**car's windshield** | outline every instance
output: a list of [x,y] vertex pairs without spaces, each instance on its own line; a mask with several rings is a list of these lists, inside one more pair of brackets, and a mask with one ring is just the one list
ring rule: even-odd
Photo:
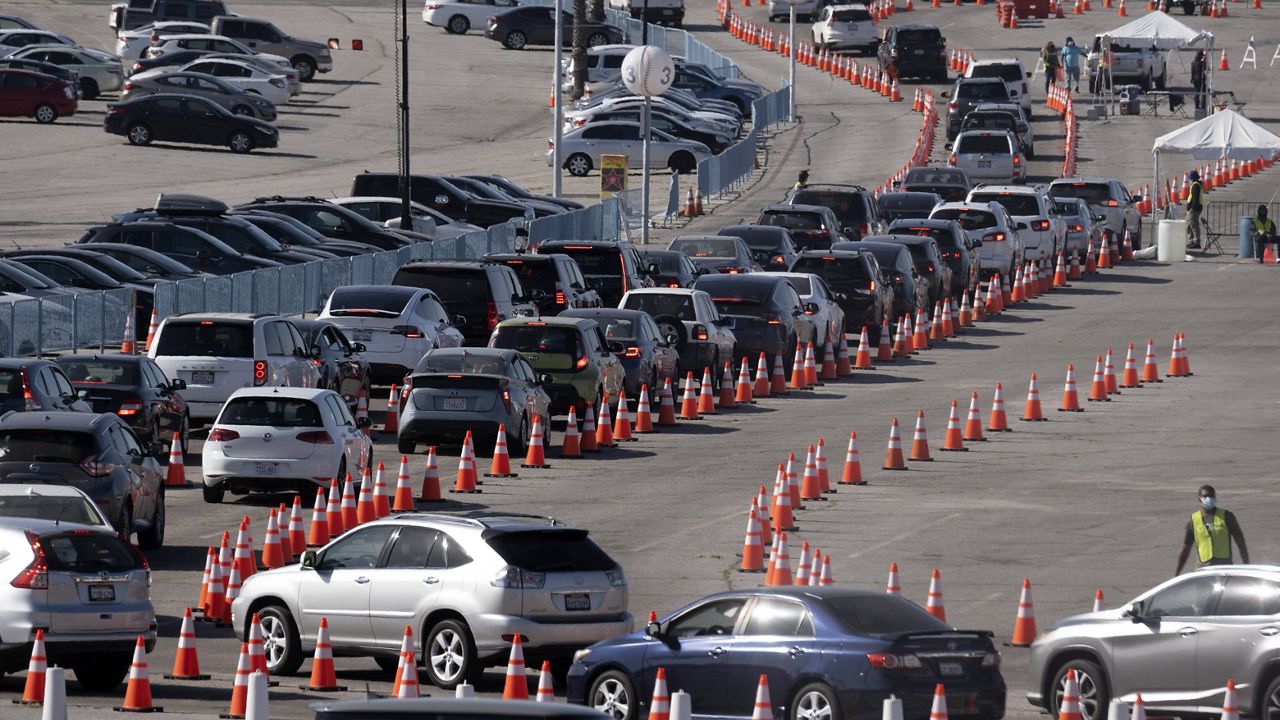
[[570,247],[561,246],[547,252],[563,253],[572,256],[579,266],[581,271],[584,275],[607,275],[616,276],[622,273],[622,260],[618,250],[589,247]]
[[964,184],[966,177],[962,171],[942,168],[925,167],[927,168],[914,168],[908,171],[904,183],[931,184]]
[[523,287],[529,291],[538,290],[553,294],[557,289],[558,274],[553,261],[544,261],[540,262],[512,259],[501,261],[513,270],[519,278]]
[[787,276],[785,279],[799,295],[806,296],[812,293],[811,283],[809,277],[799,276]]
[[194,321],[172,321],[166,324],[161,332],[156,351],[157,356],[190,356],[250,358],[254,356],[252,323],[212,321]]
[[824,206],[831,209],[843,225],[847,227],[855,227],[866,222],[866,207],[861,195],[852,191],[828,191],[811,189],[796,192],[792,199],[792,203]]
[[1007,87],[1003,83],[989,82],[964,82],[957,84],[956,99],[975,100],[973,99],[1003,101],[1008,99]]
[[975,65],[970,75],[972,77],[992,77],[999,78],[1007,82],[1019,82],[1025,80],[1026,78],[1024,73],[1017,64],[1009,63],[1004,63],[1000,64],[985,64]]
[[821,217],[815,212],[791,212],[772,210],[764,212],[759,220],[759,224],[786,228],[791,230],[814,231],[822,229]]
[[76,532],[50,536],[46,535],[40,538],[40,544],[45,554],[45,560],[49,570],[87,573],[128,571],[140,567],[140,557],[125,542],[114,535],[100,532]]
[[831,287],[836,289],[853,285],[865,286],[871,279],[868,275],[867,266],[863,260],[855,258],[842,258],[831,256],[824,257],[806,257],[798,259],[792,266],[792,272],[806,272],[816,274],[823,278]]
[[944,41],[940,31],[935,28],[920,28],[918,29],[899,30],[897,34],[897,41],[899,45],[906,47],[937,45],[943,44]]
[[486,301],[492,296],[488,278],[483,270],[468,268],[431,268],[410,266],[399,269],[395,280],[397,284],[431,289],[444,301]]

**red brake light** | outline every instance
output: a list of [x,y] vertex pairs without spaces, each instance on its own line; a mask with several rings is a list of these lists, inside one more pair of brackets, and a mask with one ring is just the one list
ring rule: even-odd
[[704,341],[709,339],[709,335],[708,328],[701,324],[694,324],[693,331],[694,339],[697,340]]
[[409,325],[399,325],[393,327],[392,331],[402,335],[407,338],[421,338],[425,337],[421,330],[415,326]]
[[498,314],[496,304],[490,301],[487,305],[487,324],[489,330],[493,330],[496,326],[498,322]]
[[629,289],[628,277],[625,260],[622,254],[620,252],[619,258],[622,281],[622,292],[625,294]]
[[126,416],[134,415],[142,410],[143,406],[141,400],[137,398],[129,398],[123,402],[117,411],[117,415]]
[[983,237],[983,241],[986,242],[990,241],[995,242],[1003,242],[1006,238],[1005,233],[1001,232],[997,232],[988,234]]
[[27,411],[33,411],[38,409],[31,387],[28,374],[25,369],[20,371],[22,386],[22,391],[24,403],[24,409]]
[[869,283],[869,291],[875,292],[877,285],[875,280],[871,280]]
[[780,255],[776,255],[771,259],[771,264],[781,264],[785,262],[784,256]]
[[299,441],[314,444],[333,444],[333,440],[327,431],[307,431],[298,434],[295,438]]
[[262,386],[267,382],[268,374],[268,363],[264,360],[255,360],[253,367],[253,381],[255,386]]
[[623,357],[629,359],[637,359],[641,357],[641,350],[637,347],[628,347],[623,354]]
[[11,586],[28,589],[44,590],[48,588],[47,564],[45,555],[41,546],[39,536],[28,530],[25,534],[34,555],[33,559],[11,582]]
[[577,360],[575,364],[575,369],[580,370],[586,368],[589,362],[589,358],[584,355]]
[[132,81],[126,81],[123,86],[123,90],[127,91],[131,90],[135,87]]
[[239,433],[230,429],[215,427],[210,432],[206,441],[213,442],[225,442],[239,439]]
[[948,159],[948,164],[951,166],[956,166],[957,161],[955,153],[952,153]]
[[502,393],[503,402],[505,407],[508,412],[510,412],[512,408],[511,405],[511,399],[509,390],[504,389]]
[[95,477],[104,477],[110,474],[116,468],[115,464],[102,461],[97,455],[91,455],[80,463],[80,467],[89,475]]
[[1082,225],[1073,225],[1072,227],[1072,231],[1077,232],[1082,232],[1084,229]]
[[866,657],[873,668],[888,670],[916,670],[923,669],[923,664],[917,655],[910,653],[899,654],[887,653],[868,653]]
[[1111,207],[1116,207],[1120,204],[1117,201],[1113,200],[1108,200],[1105,204],[1106,206]]
[[1031,223],[1031,229],[1038,231],[1046,231],[1050,228],[1050,224],[1048,220],[1036,220]]
[[567,301],[565,293],[562,291],[557,291],[555,294],[555,303],[558,305],[566,305]]

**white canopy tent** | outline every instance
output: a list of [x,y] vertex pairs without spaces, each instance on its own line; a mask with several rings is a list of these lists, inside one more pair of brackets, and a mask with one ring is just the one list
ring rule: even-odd
[[1152,191],[1157,193],[1161,153],[1168,153],[1188,155],[1201,163],[1223,159],[1245,161],[1274,158],[1280,154],[1280,137],[1262,127],[1234,110],[1225,109],[1159,137],[1153,142],[1154,169]]
[[[1207,31],[1192,28],[1164,12],[1156,10],[1135,19],[1117,28],[1100,34],[1105,45],[1111,44],[1144,47],[1152,47],[1165,52],[1200,45],[1209,53],[1214,48],[1214,36]],[[1206,62],[1205,95],[1212,98],[1213,78],[1212,80],[1213,64],[1208,57]],[[1207,100],[1204,105],[1209,106]]]

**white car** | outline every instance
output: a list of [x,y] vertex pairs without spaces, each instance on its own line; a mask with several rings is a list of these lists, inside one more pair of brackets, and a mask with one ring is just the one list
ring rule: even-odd
[[209,51],[204,59],[238,59],[249,63],[264,70],[285,75],[288,80],[290,95],[299,94],[301,87],[301,78],[290,59],[277,54],[258,52],[237,40],[220,35],[206,34],[184,34],[182,35],[162,35],[158,41],[144,51],[143,58],[153,58],[180,50]]
[[838,50],[849,49],[861,50],[866,54],[875,54],[879,40],[874,19],[865,4],[824,5],[813,25],[811,31],[814,44],[819,47]]
[[[637,46],[626,44],[606,44],[588,48],[586,61],[587,79],[588,84],[604,82],[620,76],[622,63],[626,55]],[[573,58],[566,53],[561,65],[562,90],[567,92],[573,89]]]
[[219,78],[248,92],[256,93],[279,106],[286,104],[290,98],[287,76],[282,73],[275,73],[264,70],[246,61],[227,59],[213,59],[201,58],[182,67],[180,71],[205,73]]
[[[654,102],[651,107],[651,115],[665,117],[699,131],[727,138],[730,143],[738,137],[738,126],[730,119],[724,116],[708,117],[708,114],[692,112],[678,106],[664,103]],[[564,130],[568,131],[605,117],[615,117],[615,112],[635,113],[642,112],[643,103],[639,98],[631,99],[620,99],[587,109],[568,112],[564,115]]]
[[116,56],[129,66],[141,57],[144,51],[153,44],[159,42],[162,36],[180,34],[208,34],[210,30],[207,24],[188,21],[159,21],[132,30],[128,30],[118,33],[115,51]]
[[932,211],[929,219],[954,220],[964,229],[970,240],[978,243],[979,261],[984,281],[991,272],[1010,273],[1022,263],[1022,247],[1019,233],[1012,218],[1004,207],[998,203],[974,203],[955,202],[941,204]]
[[398,381],[414,368],[426,353],[437,348],[461,347],[464,335],[450,323],[449,316],[436,293],[428,289],[389,285],[353,285],[336,288],[330,295],[317,319],[331,322],[340,328],[352,342],[362,343],[366,349],[360,356],[368,362],[375,381]]
[[426,0],[422,13],[423,22],[434,27],[442,27],[451,34],[463,34],[473,27],[478,28],[483,32],[489,17],[518,5],[517,0]]
[[96,504],[84,491],[68,485],[44,484],[0,483],[0,517],[13,518],[30,518],[90,525],[109,529],[113,527]]
[[969,130],[959,133],[954,141],[949,159],[950,165],[964,171],[971,180],[986,180],[1007,183],[1020,183],[1026,179],[1026,163],[1015,135],[1005,131]]
[[23,58],[45,62],[63,67],[78,74],[81,96],[85,100],[95,99],[103,91],[115,91],[121,89],[123,82],[123,69],[120,60],[105,51],[90,48],[70,47],[63,45],[34,45],[23,47],[9,56],[15,58]]
[[316,388],[321,374],[312,362],[313,353],[296,327],[288,319],[277,316],[240,313],[203,313],[171,316],[161,321],[148,354],[171,379],[181,379],[188,384],[183,392],[192,418],[209,419],[216,417],[231,394],[241,388],[281,386]]
[[838,301],[836,294],[821,276],[812,273],[796,272],[768,272],[785,278],[796,291],[805,305],[812,303],[818,306],[817,312],[811,313],[806,312],[815,329],[814,341],[816,347],[824,346],[829,336],[837,345],[841,335],[845,329],[845,313]]
[[1025,258],[1029,260],[1050,259],[1056,258],[1057,252],[1064,247],[1066,239],[1066,222],[1055,212],[1054,203],[1044,188],[1024,186],[980,186],[969,193],[966,202],[973,203],[999,202],[1012,216],[1023,244]]
[[[565,132],[562,136],[561,158],[565,168],[574,176],[586,176],[592,169],[600,167],[600,156],[606,154],[626,155],[629,168],[642,168],[642,152],[641,125],[635,122],[614,121],[591,124]],[[651,168],[671,167],[672,171],[687,174],[696,171],[697,163],[712,156],[710,149],[705,144],[679,139],[660,130],[653,130],[649,146]],[[546,156],[549,167],[554,161],[552,148],[554,141],[549,139],[549,149]]]
[[982,78],[989,77],[998,78],[1004,81],[1011,100],[1018,103],[1030,115],[1032,104],[1028,81],[1031,76],[1025,69],[1021,61],[1014,58],[989,59],[976,60],[971,63],[965,73],[964,78]]
[[204,499],[212,503],[221,502],[227,490],[237,493],[299,490],[306,498],[317,487],[327,487],[333,478],[358,477],[371,458],[372,440],[362,431],[368,422],[356,422],[342,397],[332,390],[312,388],[265,387],[237,389],[228,399],[211,428],[201,452]]
[[1059,214],[1066,224],[1067,232],[1063,250],[1066,257],[1075,256],[1084,259],[1089,244],[1093,243],[1095,248],[1100,248],[1103,237],[1103,227],[1106,216],[1098,212],[1082,199],[1070,197],[1054,197],[1053,201]]
[[661,337],[676,336],[679,355],[677,367],[682,379],[687,372],[693,371],[696,381],[701,381],[703,368],[711,368],[713,383],[719,383],[720,375],[714,369],[722,367],[722,362],[734,360],[735,335],[732,329],[734,321],[722,315],[709,294],[702,290],[679,288],[644,288],[629,291],[620,299],[619,308],[644,311],[653,317],[661,332]]
[[1120,180],[1113,178],[1087,177],[1057,179],[1050,184],[1048,192],[1053,197],[1071,197],[1085,200],[1095,213],[1105,215],[1103,230],[1112,241],[1122,240],[1125,230],[1130,231],[1135,250],[1141,246],[1142,230],[1141,215],[1136,205],[1143,198],[1131,194]]
[[0,31],[0,57],[4,57],[23,47],[30,45],[62,45],[70,47],[76,47],[77,43],[69,37],[60,33],[49,31],[33,29],[17,29],[13,30]]

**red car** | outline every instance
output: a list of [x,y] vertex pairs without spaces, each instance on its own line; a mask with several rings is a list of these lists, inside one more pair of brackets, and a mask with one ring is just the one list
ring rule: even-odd
[[15,117],[33,117],[40,123],[51,123],[61,116],[74,115],[77,109],[77,93],[75,87],[62,79],[30,71],[4,68],[0,73],[0,116]]

